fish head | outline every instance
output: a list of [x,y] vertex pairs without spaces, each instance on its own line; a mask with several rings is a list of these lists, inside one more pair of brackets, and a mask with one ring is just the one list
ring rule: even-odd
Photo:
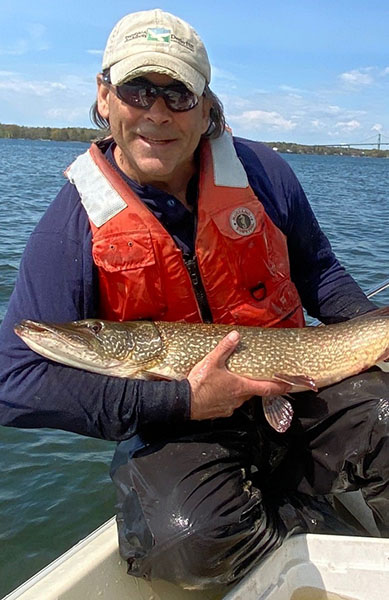
[[114,322],[97,319],[86,319],[62,324],[45,323],[26,320],[15,326],[14,330],[32,350],[49,359],[70,366],[104,374],[125,377],[134,377],[162,351],[162,342],[158,331],[153,323],[145,321],[123,322]]

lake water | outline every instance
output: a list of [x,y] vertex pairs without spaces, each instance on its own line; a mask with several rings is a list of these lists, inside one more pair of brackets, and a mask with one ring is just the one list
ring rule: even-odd
[[[114,494],[108,475],[114,444],[54,430],[22,430],[0,427],[0,598],[38,570],[47,564],[114,514]],[[339,258],[365,290],[389,277],[389,160],[338,156],[316,156],[288,154],[284,156],[300,179],[322,227],[328,236]],[[0,139],[0,321],[4,316],[8,300],[13,288],[22,251],[33,227],[64,182],[62,172],[75,157],[87,148],[86,144]],[[380,305],[389,304],[389,290],[375,298]]]

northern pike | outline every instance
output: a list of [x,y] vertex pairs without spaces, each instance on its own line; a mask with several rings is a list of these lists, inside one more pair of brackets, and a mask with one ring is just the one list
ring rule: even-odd
[[[187,377],[194,365],[204,358],[229,331],[237,330],[240,335],[239,345],[226,362],[227,368],[233,373],[254,379],[269,381],[280,381],[290,384],[293,392],[318,389],[358,373],[389,357],[389,307],[385,307],[341,323],[317,327],[291,328],[267,328],[244,326],[177,322],[145,321],[111,322],[98,319],[89,319],[62,324],[54,324],[25,320],[15,326],[15,331],[31,349],[49,359],[69,366],[107,375],[129,378],[148,379],[158,378],[179,380]],[[285,431],[289,426],[294,412],[286,396],[263,397],[264,412],[270,424],[278,431]]]

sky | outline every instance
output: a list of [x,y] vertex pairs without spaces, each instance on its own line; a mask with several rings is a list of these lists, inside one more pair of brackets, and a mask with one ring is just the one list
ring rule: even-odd
[[0,122],[31,126],[70,127],[75,126],[90,127],[89,109],[95,98],[95,75],[100,71],[103,52],[107,38],[114,24],[124,15],[134,11],[161,8],[186,20],[197,30],[206,45],[212,68],[211,87],[223,102],[228,123],[235,134],[255,140],[296,142],[306,144],[325,144],[375,142],[381,132],[382,142],[389,142],[389,3],[385,0],[260,0],[237,1],[225,0],[164,1],[76,0],[0,0]]

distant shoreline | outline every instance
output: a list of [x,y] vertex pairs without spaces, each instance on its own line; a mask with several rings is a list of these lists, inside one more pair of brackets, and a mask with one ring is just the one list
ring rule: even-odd
[[315,145],[306,145],[294,143],[282,142],[263,142],[268,146],[281,153],[307,154],[349,156],[385,158],[389,158],[389,150],[379,150],[375,148],[367,149],[356,148],[349,146],[337,146]]
[[[104,131],[99,129],[79,127],[58,128],[46,127],[31,127],[0,123],[0,138],[17,139],[45,140],[52,141],[76,141],[89,143],[104,136]],[[389,158],[389,150],[365,149],[341,146],[311,145],[307,145],[290,142],[263,142],[268,146],[280,153],[307,154],[330,155],[338,155],[368,157]]]

